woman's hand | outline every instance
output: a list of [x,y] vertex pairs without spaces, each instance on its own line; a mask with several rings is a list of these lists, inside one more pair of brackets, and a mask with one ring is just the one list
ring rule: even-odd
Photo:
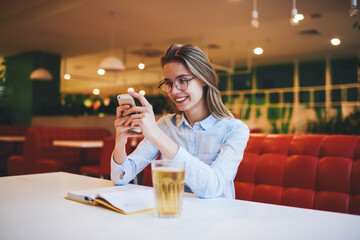
[[132,107],[129,105],[123,105],[116,108],[116,118],[114,122],[114,126],[116,130],[116,138],[120,140],[120,138],[126,138],[130,136],[138,136],[142,134],[136,133],[129,131],[132,127],[129,123],[130,117],[129,113],[130,114],[127,110],[128,110]]
[[124,118],[121,120],[124,120],[123,125],[130,128],[137,127],[141,127],[142,133],[150,142],[152,138],[156,136],[156,135],[160,130],[157,125],[152,105],[149,103],[143,95],[133,92],[129,92],[129,96],[130,95],[139,100],[142,106],[135,106],[124,110],[123,113]]
[[140,127],[145,138],[155,145],[166,159],[173,159],[178,150],[179,146],[162,131],[158,126],[156,122],[155,117],[152,106],[146,99],[145,97],[140,94],[133,92],[129,92],[129,94],[140,101],[142,106],[136,106],[129,108],[123,110],[122,114],[123,118],[120,118],[122,122],[120,123],[123,125],[122,129],[127,129],[130,125],[130,128],[135,127]]
[[126,110],[130,109],[131,105],[123,105],[116,108],[116,118],[114,122],[114,126],[116,131],[116,136],[115,147],[113,152],[114,156],[114,160],[119,164],[123,163],[126,158],[126,144],[129,136],[141,136],[142,134],[131,132],[128,131],[132,128],[129,124],[125,124],[126,121],[128,121],[130,116],[125,116],[124,113]]

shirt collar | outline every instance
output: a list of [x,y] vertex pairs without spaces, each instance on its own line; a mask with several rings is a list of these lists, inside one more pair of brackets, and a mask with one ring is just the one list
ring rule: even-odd
[[[219,120],[215,118],[211,113],[208,117],[201,121],[196,123],[197,124],[198,124],[205,130],[209,129],[210,128]],[[180,114],[177,114],[176,117],[176,126],[179,127],[183,124],[185,124],[191,127],[187,120],[186,119],[184,113]]]

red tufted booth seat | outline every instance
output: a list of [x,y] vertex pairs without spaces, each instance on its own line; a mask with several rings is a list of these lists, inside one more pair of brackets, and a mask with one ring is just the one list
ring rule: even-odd
[[313,135],[251,134],[241,163],[234,181],[236,195],[236,199],[254,201],[275,204],[345,213],[360,214],[360,136],[330,135]]
[[[23,156],[10,156],[8,159],[8,175],[15,175],[37,173],[59,171],[63,171],[76,173],[80,173],[80,149],[76,148],[57,147],[52,144],[53,140],[103,140],[105,136],[109,136],[109,132],[103,128],[67,128],[45,127],[30,127],[25,135],[24,150]],[[99,163],[101,148],[86,149],[86,164],[94,164]]]

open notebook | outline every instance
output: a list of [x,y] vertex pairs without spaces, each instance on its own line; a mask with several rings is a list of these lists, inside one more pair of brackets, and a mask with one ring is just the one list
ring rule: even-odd
[[104,206],[113,210],[119,212],[123,214],[129,214],[152,210],[153,210],[155,205],[154,200],[154,195],[153,188],[149,187],[142,186],[136,185],[126,185],[122,186],[116,186],[96,189],[80,191],[74,191],[68,192],[65,198],[71,200],[91,205],[97,205]]

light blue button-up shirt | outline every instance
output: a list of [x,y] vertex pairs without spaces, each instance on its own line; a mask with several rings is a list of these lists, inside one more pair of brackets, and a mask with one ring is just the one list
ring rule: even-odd
[[[249,128],[241,120],[235,119],[217,119],[212,115],[201,121],[195,123],[193,127],[189,124],[184,115],[170,114],[159,119],[157,123],[164,133],[166,134],[180,146],[173,160],[182,160],[186,162],[185,173],[185,184],[194,193],[203,198],[212,198],[216,197],[235,198],[234,179],[239,165],[243,157],[244,150],[246,146],[249,136]],[[115,185],[128,183],[152,161],[158,156],[159,150],[149,141],[144,139],[133,153],[129,155],[123,163],[119,165],[112,158],[111,163],[111,178]],[[122,180],[119,176],[123,175]]]

